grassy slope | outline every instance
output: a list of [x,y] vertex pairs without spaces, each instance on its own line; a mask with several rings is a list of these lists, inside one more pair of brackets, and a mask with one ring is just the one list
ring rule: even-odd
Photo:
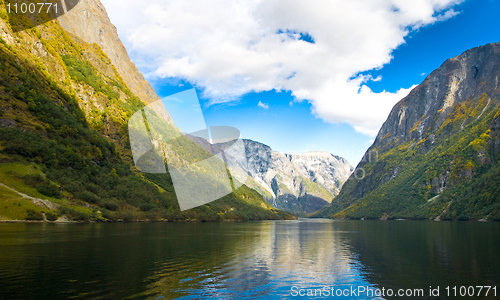
[[[359,182],[351,179],[345,186],[341,194],[333,200],[332,205],[316,213],[312,217],[332,217],[336,218],[371,219],[387,218],[430,219],[438,218],[442,220],[476,220],[481,219],[500,220],[500,187],[497,183],[500,179],[500,153],[494,143],[500,138],[500,109],[494,106],[485,110],[481,118],[476,120],[485,106],[488,96],[483,94],[475,106],[473,101],[468,101],[455,107],[453,112],[436,133],[435,143],[429,151],[427,139],[430,133],[412,147],[413,140],[393,148],[379,149],[381,155],[378,161],[370,162],[364,166],[368,175],[372,174],[367,184],[373,185],[368,193],[361,198],[352,197]],[[446,189],[440,194],[435,180],[443,176],[448,176]],[[392,177],[397,167],[400,172],[393,178],[386,181],[387,176]],[[464,122],[469,125],[459,129]],[[480,159],[483,154],[487,159]]]
[[[9,32],[16,44],[12,45],[0,39],[0,118],[4,124],[0,131],[0,182],[30,196],[50,200],[62,205],[60,210],[52,213],[79,220],[100,219],[118,220],[153,219],[186,220],[192,219],[209,221],[220,220],[275,219],[293,218],[290,214],[275,210],[254,191],[244,187],[218,201],[184,212],[180,212],[169,176],[138,173],[133,166],[127,132],[127,119],[138,109],[145,105],[129,91],[107,57],[97,45],[89,45],[72,38],[53,21],[35,28],[15,33]],[[0,188],[1,199],[0,219],[22,219],[27,217],[30,209],[32,217],[43,210],[9,190]],[[11,25],[0,1],[0,15],[7,26]],[[22,19],[15,22],[30,22]]]

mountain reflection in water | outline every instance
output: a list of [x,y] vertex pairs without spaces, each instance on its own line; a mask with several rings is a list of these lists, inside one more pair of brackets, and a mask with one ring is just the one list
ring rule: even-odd
[[[302,219],[297,221],[267,221],[236,223],[135,223],[113,224],[0,224],[0,287],[0,299],[124,299],[222,298],[232,299],[245,297],[267,299],[292,298],[292,287],[308,289],[330,287],[342,289],[361,286],[377,288],[406,289],[422,288],[427,291],[430,286],[441,286],[441,293],[446,286],[463,285],[499,285],[500,258],[498,257],[500,224],[475,222],[351,221],[317,220]],[[370,299],[365,296],[353,299]]]

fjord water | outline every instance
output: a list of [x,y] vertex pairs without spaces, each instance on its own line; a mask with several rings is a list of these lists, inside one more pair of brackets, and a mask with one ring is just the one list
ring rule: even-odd
[[[0,299],[167,299],[178,298],[195,299],[212,297],[218,299],[258,298],[265,299],[298,298],[292,296],[292,287],[303,288],[333,287],[342,289],[361,286],[396,290],[421,288],[428,292],[429,286],[440,287],[441,299],[453,299],[443,295],[445,286],[471,286],[488,285],[500,287],[500,223],[469,222],[391,221],[342,221],[311,219],[303,219],[295,221],[268,221],[237,223],[133,223],[91,224],[0,224]],[[366,295],[328,298],[369,299]]]

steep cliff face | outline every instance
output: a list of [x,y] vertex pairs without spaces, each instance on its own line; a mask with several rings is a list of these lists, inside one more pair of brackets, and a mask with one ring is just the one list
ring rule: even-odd
[[[326,152],[310,152],[298,155],[272,151],[270,147],[261,143],[250,140],[244,140],[248,165],[247,171],[256,183],[246,183],[258,191],[275,207],[298,214],[303,214],[315,212],[329,203],[333,197],[339,193],[340,189],[353,170],[352,166],[344,159]],[[261,188],[257,187],[256,182]]]
[[498,179],[497,174],[500,143],[498,127],[500,60],[500,43],[495,43],[471,49],[458,56],[448,60],[430,75],[406,97],[396,104],[380,130],[374,143],[368,150],[363,161],[358,166],[359,174],[364,174],[363,178],[352,178],[329,207],[318,213],[317,216],[328,216],[362,218],[436,218],[441,219],[498,218],[498,191],[495,184],[482,190],[480,186]]
[[110,21],[104,6],[99,0],[80,0],[78,4],[70,11],[58,19],[62,28],[89,44],[96,43],[103,51],[107,55],[130,90],[144,102],[149,103],[159,100],[151,85],[146,81],[135,65],[130,59],[126,50],[118,36],[116,28]]
[[[469,50],[458,56],[445,61],[438,69],[433,72],[416,88],[405,98],[394,106],[388,118],[380,130],[372,148],[379,148],[389,144],[402,144],[410,140],[421,141],[427,133],[436,133],[449,117],[456,105],[470,100],[472,105],[478,105],[479,98],[483,93],[488,95],[488,100],[496,97],[498,89],[498,68],[500,61],[499,44],[497,43]],[[466,125],[467,120],[463,121],[460,130]]]

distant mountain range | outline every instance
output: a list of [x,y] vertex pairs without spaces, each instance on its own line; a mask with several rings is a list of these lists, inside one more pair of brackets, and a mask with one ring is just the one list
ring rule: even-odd
[[[302,154],[288,154],[274,151],[267,145],[247,139],[243,141],[245,146],[248,165],[241,168],[252,177],[245,184],[261,193],[264,198],[275,207],[299,215],[303,215],[314,212],[329,204],[332,199],[339,193],[342,186],[349,177],[353,170],[352,166],[344,158],[325,152],[309,152]],[[217,144],[222,150],[227,147],[223,144]]]
[[329,206],[316,213],[314,217],[325,217],[363,219],[399,219],[474,220],[500,220],[500,131],[500,42],[471,49],[458,56],[447,60],[406,97],[396,104],[380,130],[374,143],[368,150],[363,161],[357,167],[358,173],[365,176],[354,176],[344,186],[340,193]]

